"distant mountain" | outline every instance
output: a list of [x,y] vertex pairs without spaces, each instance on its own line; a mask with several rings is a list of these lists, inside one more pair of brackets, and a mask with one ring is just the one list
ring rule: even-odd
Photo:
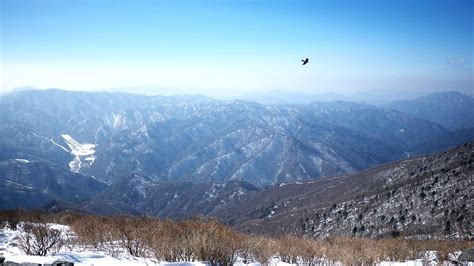
[[255,93],[250,93],[234,97],[236,99],[242,100],[251,101],[262,104],[308,104],[314,102],[344,101],[354,101],[352,98],[339,94],[333,92],[319,93],[290,92],[282,91],[271,91],[267,92]]
[[212,215],[245,232],[279,235],[286,233],[291,234],[306,235],[322,238],[328,235],[363,236],[375,237],[400,235],[421,238],[474,239],[474,212],[474,141],[460,147],[429,156],[419,157],[400,161],[376,167],[356,174],[344,175],[312,181],[282,183],[259,192],[253,193],[232,202],[225,208],[216,211]]
[[30,90],[40,90],[40,89],[35,87],[29,86],[23,86],[25,87],[20,87],[14,88],[10,90],[4,91],[0,91],[0,96],[10,93],[14,92]]
[[152,97],[121,93],[87,92],[76,92],[56,90],[14,92],[0,97],[0,110],[1,118],[0,143],[10,147],[10,152],[2,155],[4,160],[23,158],[30,159],[41,158],[53,164],[82,174],[94,176],[99,180],[112,184],[135,173],[157,182],[221,183],[231,180],[244,180],[260,187],[290,180],[304,180],[360,170],[378,164],[402,158],[412,153],[428,139],[443,136],[448,132],[439,125],[398,112],[361,104],[338,101],[305,105],[277,105],[269,106],[243,101],[218,101],[202,96]]
[[470,128],[474,128],[474,98],[468,96],[457,92],[440,92],[410,100],[396,101],[383,106],[383,107],[396,110],[437,123],[449,129],[454,130]]
[[405,100],[409,100],[424,96],[430,94],[430,92],[425,90],[417,90],[395,89],[391,90],[385,89],[375,89],[369,90],[355,92],[347,95],[354,99],[354,101],[361,102],[369,104],[378,105],[382,105],[387,104],[394,101]]
[[179,87],[156,85],[145,85],[141,86],[135,86],[117,87],[101,90],[102,92],[115,93],[128,93],[132,92],[135,94],[150,96],[165,96],[188,95],[199,95],[201,90],[197,88],[191,87]]

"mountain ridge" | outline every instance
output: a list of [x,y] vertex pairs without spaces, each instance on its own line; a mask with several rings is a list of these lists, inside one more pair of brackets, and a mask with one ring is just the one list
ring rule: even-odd
[[[96,145],[94,163],[88,168],[80,169],[83,174],[92,175],[105,182],[110,183],[133,172],[159,180],[206,182],[222,181],[242,178],[260,186],[290,179],[306,179],[363,169],[369,166],[398,159],[415,151],[418,144],[427,139],[448,133],[442,127],[404,114],[367,105],[343,102],[317,103],[299,106],[268,106],[242,101],[218,101],[200,96],[163,97],[159,96],[150,97],[120,93],[110,93],[67,92],[59,90],[23,91],[9,94],[0,98],[0,112],[5,125],[22,125],[32,131],[32,135],[60,143],[62,135],[67,134],[80,143],[90,143]],[[3,139],[8,144],[17,142],[13,133]],[[54,163],[64,163],[53,157]],[[267,167],[271,162],[276,163],[274,167]],[[250,179],[257,174],[258,179]]]
[[[341,101],[315,102],[305,105],[265,105],[240,100],[220,101],[201,96],[152,97],[121,93],[109,93],[67,92],[59,90],[40,91],[19,91],[0,97],[0,146],[2,150],[0,161],[7,167],[14,167],[17,159],[40,163],[54,170],[47,180],[59,183],[75,171],[81,177],[99,182],[98,189],[73,199],[66,197],[43,195],[41,186],[36,187],[38,202],[45,203],[54,199],[58,204],[52,206],[59,208],[63,201],[67,207],[79,202],[85,205],[83,209],[97,214],[118,212],[137,213],[144,212],[158,216],[180,218],[202,213],[212,215],[221,202],[227,204],[232,201],[229,197],[245,197],[273,185],[293,181],[299,182],[363,170],[381,164],[459,144],[460,138],[470,140],[471,131],[454,133],[437,124],[396,111],[365,104]],[[218,193],[211,199],[200,198],[212,188]],[[169,203],[174,201],[189,210],[181,213]],[[39,207],[30,200],[23,207]],[[0,173],[0,180],[11,180],[4,173]],[[446,141],[443,145],[433,146],[433,141]],[[18,171],[19,178],[28,178],[24,172]],[[15,197],[21,197],[21,192],[12,191]],[[164,207],[158,211],[154,205]],[[65,192],[71,189],[64,185]]]
[[231,203],[226,210],[220,210],[213,215],[244,232],[270,234],[299,234],[322,238],[328,235],[363,236],[375,237],[403,235],[420,238],[474,239],[471,228],[474,228],[472,207],[474,203],[474,141],[440,153],[407,159],[382,165],[357,173],[310,181],[283,183]]
[[412,100],[405,100],[397,101],[384,105],[383,107],[396,110],[437,123],[451,130],[459,130],[474,127],[474,98],[454,91],[448,92],[439,92],[416,98]]

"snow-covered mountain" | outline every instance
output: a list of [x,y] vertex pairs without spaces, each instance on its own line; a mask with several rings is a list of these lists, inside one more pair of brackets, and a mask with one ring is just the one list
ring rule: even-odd
[[[284,182],[311,179],[356,171],[416,154],[432,139],[442,139],[451,132],[437,124],[395,111],[380,108],[370,105],[339,101],[327,102],[316,102],[304,105],[265,105],[243,101],[221,101],[201,96],[145,96],[121,93],[89,92],[75,92],[54,90],[18,91],[0,97],[0,145],[2,149],[0,160],[7,164],[19,159],[42,163],[66,172],[72,172],[109,185],[107,190],[124,195],[136,188],[132,185],[148,179],[152,187],[165,183],[178,184],[193,183],[212,184],[233,181],[245,181],[259,188]],[[60,181],[63,174],[50,176]],[[107,199],[115,199],[116,195],[110,192]],[[124,179],[128,185],[122,185]],[[5,180],[3,172],[0,177]]]
[[342,175],[335,177],[302,182],[288,182],[248,195],[230,203],[227,207],[216,211],[213,215],[245,232],[276,235],[287,234],[305,235],[320,238],[330,235],[358,236],[375,237],[406,236],[423,239],[437,238],[462,239],[474,240],[474,215],[473,211],[474,201],[474,141],[456,148],[428,156],[417,157],[375,167],[359,173]]
[[[303,180],[363,169],[369,166],[394,160],[414,152],[421,141],[444,134],[446,130],[438,125],[397,112],[354,103],[342,102],[317,103],[298,106],[268,106],[242,101],[218,101],[200,96],[162,97],[150,97],[118,93],[93,93],[52,90],[13,92],[0,98],[0,111],[4,128],[1,142],[19,152],[35,147],[22,142],[35,138],[45,146],[34,150],[40,155],[55,150],[61,158],[50,158],[54,163],[64,164],[64,157],[69,156],[68,163],[73,171],[91,175],[106,182],[111,183],[133,172],[161,181],[220,182],[243,179],[260,186],[291,180]],[[30,131],[31,136],[25,139],[15,133],[18,129]],[[86,147],[77,143],[91,143]],[[85,149],[87,154],[81,155]]]

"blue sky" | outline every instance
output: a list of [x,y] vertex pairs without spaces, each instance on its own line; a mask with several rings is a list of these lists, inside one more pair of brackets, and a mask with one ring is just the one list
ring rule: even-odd
[[[214,1],[70,0],[1,0],[1,91],[22,86],[50,87],[92,90],[126,86],[156,85],[165,87],[195,89],[202,93],[237,93],[259,90],[292,90],[313,92],[330,91],[353,91],[375,89],[472,89],[473,35],[474,1],[445,0],[415,1],[404,0],[354,1],[302,1],[298,0],[278,1],[261,0],[247,1]],[[300,59],[310,57],[310,63],[302,68]]]

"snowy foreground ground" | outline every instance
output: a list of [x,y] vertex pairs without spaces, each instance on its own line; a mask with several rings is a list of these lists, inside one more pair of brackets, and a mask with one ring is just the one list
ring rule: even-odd
[[[159,262],[150,258],[134,257],[129,256],[126,252],[119,252],[114,256],[108,255],[104,252],[99,250],[87,249],[83,247],[63,247],[59,252],[54,255],[40,256],[30,256],[26,255],[17,247],[13,244],[15,239],[22,233],[21,230],[14,231],[6,228],[0,229],[0,256],[2,252],[7,262],[24,263],[49,264],[54,262],[63,261],[72,262],[76,265],[82,265],[93,266],[101,265],[126,266],[151,265],[190,266],[194,266],[209,265],[204,262]],[[378,264],[382,266],[397,265],[437,265],[433,257],[431,262],[424,261],[390,262],[382,262]],[[298,265],[285,263],[274,257],[268,265],[277,266]],[[51,228],[59,229],[66,233],[72,233],[68,226],[55,224],[51,224]],[[259,263],[252,263],[246,264],[241,261],[237,261],[234,265],[241,266],[246,265],[257,266],[262,265]],[[474,263],[469,263],[468,266],[474,266]]]

